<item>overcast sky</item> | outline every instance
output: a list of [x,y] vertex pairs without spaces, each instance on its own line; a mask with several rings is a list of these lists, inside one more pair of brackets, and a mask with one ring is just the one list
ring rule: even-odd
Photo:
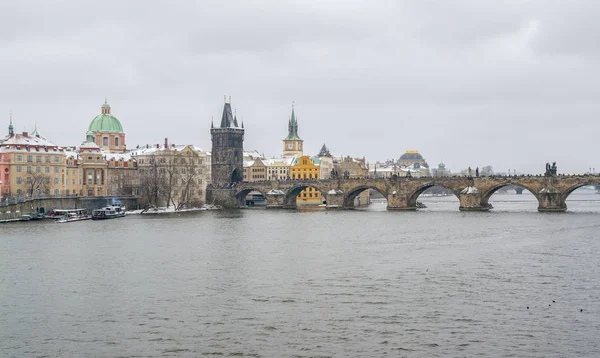
[[31,129],[36,121],[43,136],[60,145],[77,144],[83,140],[90,121],[99,113],[105,96],[125,129],[128,147],[162,142],[166,136],[175,144],[193,143],[210,151],[210,122],[220,120],[224,94],[232,96],[232,104],[246,128],[245,149],[257,149],[268,156],[280,155],[293,100],[296,104],[300,136],[304,139],[306,152],[314,155],[325,142],[334,155],[364,156],[371,162],[399,157],[407,149],[418,149],[433,167],[443,160],[452,171],[490,164],[498,171],[543,172],[546,161],[558,161],[559,172],[586,172],[590,166],[600,171],[598,144],[600,100],[600,0],[560,1],[545,0],[515,1],[452,0],[378,1],[116,1],[1,1],[0,8],[0,112],[6,126],[12,109],[17,130]]

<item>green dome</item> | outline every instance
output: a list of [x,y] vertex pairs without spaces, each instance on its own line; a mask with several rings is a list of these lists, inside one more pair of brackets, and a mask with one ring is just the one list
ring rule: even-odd
[[95,132],[112,132],[123,133],[123,129],[121,124],[119,120],[114,116],[110,114],[100,114],[93,119],[88,128],[88,131]]
[[123,129],[120,122],[114,115],[110,114],[110,104],[104,103],[101,108],[102,113],[95,117],[90,124],[88,128],[88,132],[106,132],[123,133]]

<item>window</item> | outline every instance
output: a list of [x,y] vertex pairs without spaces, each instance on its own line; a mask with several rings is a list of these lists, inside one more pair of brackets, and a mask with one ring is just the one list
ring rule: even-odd
[[108,137],[103,137],[103,146],[108,146]]
[[57,196],[59,195],[59,189],[55,189],[54,191],[54,195]]
[[54,171],[55,173],[59,173],[59,167],[54,167]]
[[18,173],[22,172],[22,166],[17,166],[17,172],[20,172]]
[[31,166],[27,166],[27,172],[31,172],[32,171],[32,167]]
[[22,155],[17,155],[17,161],[20,162],[24,159],[23,158]]
[[117,137],[115,137],[114,143],[116,144],[114,144],[117,148],[119,145],[119,138]]
[[36,162],[42,162],[42,158],[39,154],[37,157],[36,155]]
[[50,167],[45,167],[45,173],[50,173]]
[[22,178],[21,177],[17,177],[16,179],[16,183],[19,184],[23,183],[22,182]]
[[60,180],[58,179],[60,178],[56,177],[54,179],[54,183],[57,184],[58,184]]
[[51,160],[50,156],[45,156],[45,162],[50,162]]
[[33,160],[31,155],[28,155],[27,158],[27,162],[32,162]]
[[41,167],[37,166],[36,169],[36,173],[40,173],[41,171]]
[[55,156],[54,159],[55,162],[60,162],[60,157],[59,156]]

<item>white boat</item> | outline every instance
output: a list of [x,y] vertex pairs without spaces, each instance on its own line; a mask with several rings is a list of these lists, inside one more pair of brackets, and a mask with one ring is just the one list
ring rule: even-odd
[[124,217],[125,215],[125,208],[120,205],[112,205],[100,209],[96,209],[92,211],[92,220],[101,220],[117,218]]
[[54,222],[58,223],[65,223],[79,221],[87,220],[91,219],[91,215],[88,214],[87,209],[70,209],[66,210],[54,210],[54,217],[58,217],[60,218]]

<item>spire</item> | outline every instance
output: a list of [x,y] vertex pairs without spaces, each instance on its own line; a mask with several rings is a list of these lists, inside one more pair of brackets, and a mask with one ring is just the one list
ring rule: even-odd
[[40,136],[40,135],[37,129],[37,122],[34,122],[34,128],[32,132],[29,134],[32,136]]
[[331,154],[329,150],[326,146],[324,143],[318,155],[318,157],[331,157]]
[[234,126],[234,120],[232,112],[230,103],[226,102],[224,106],[220,128],[229,128]]
[[214,116],[212,116],[211,119],[211,129],[215,128],[214,127]]
[[13,136],[14,134],[13,118],[12,111],[10,111],[10,122],[8,128],[9,136]]
[[235,109],[235,112],[233,121],[234,127],[239,127],[237,120],[237,109]]
[[298,126],[297,119],[295,114],[294,101],[292,104],[292,111],[291,116],[288,123],[288,136],[284,139],[287,140],[301,140],[298,134]]
[[110,114],[111,107],[110,106],[107,102],[107,100],[105,96],[105,101],[104,103],[101,107],[101,113],[104,114]]

